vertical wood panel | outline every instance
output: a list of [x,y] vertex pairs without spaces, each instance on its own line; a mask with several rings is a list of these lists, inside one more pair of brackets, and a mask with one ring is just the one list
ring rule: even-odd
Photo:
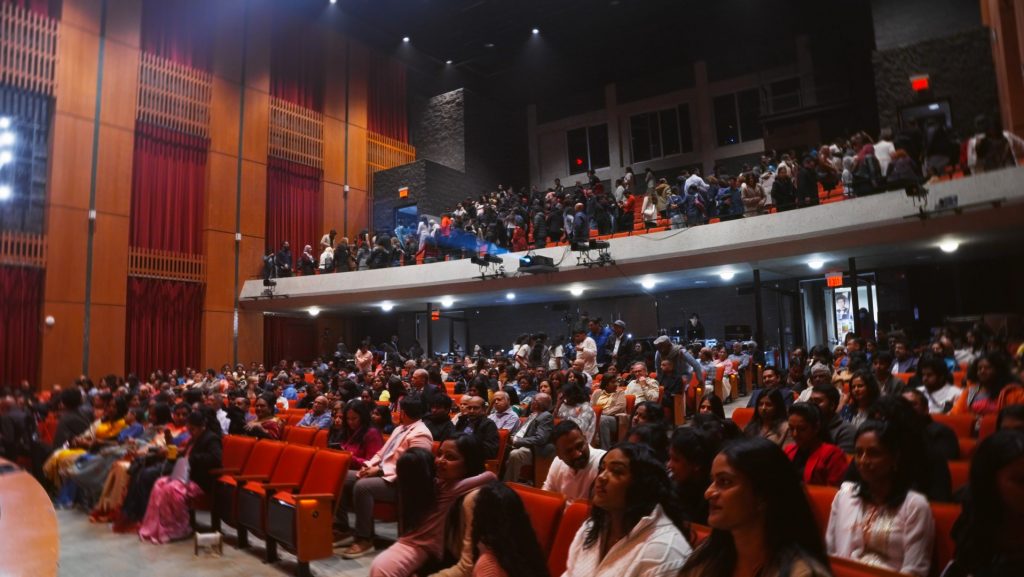
[[76,115],[83,118],[91,118],[94,114],[95,106],[99,40],[97,35],[85,32],[62,21],[60,29],[60,40],[58,44],[58,57],[56,71],[57,88],[55,92],[55,107],[58,114],[64,112]]
[[211,311],[204,311],[202,322],[202,362],[204,367],[219,367],[226,361],[230,361],[232,357],[233,341],[233,312]]
[[237,159],[233,156],[210,152],[207,159],[206,192],[204,200],[206,205],[204,224],[204,228],[226,232],[233,234],[235,230],[237,174]]
[[350,240],[354,240],[357,234],[360,230],[366,229],[373,230],[369,225],[369,199],[367,191],[353,188],[350,191],[348,199],[348,228]]
[[[89,205],[89,178],[91,166],[92,132],[93,128],[92,123],[87,120],[58,112],[54,120],[51,141],[52,154],[49,166],[48,197],[50,205],[87,209]],[[61,230],[49,227],[46,229],[52,233]]]
[[[48,211],[47,229],[50,233],[46,279],[45,301],[54,301],[84,303],[85,266],[86,260],[86,240],[88,233],[88,215],[86,210],[68,208],[52,205]],[[72,355],[66,359],[76,359]],[[82,334],[80,329],[79,338]]]
[[230,279],[233,275],[234,263],[234,237],[232,233],[207,230],[204,235],[204,240],[206,247],[206,286],[204,306],[204,310],[233,311],[234,301],[234,287]]
[[[80,373],[83,350],[84,305],[80,303],[52,302],[44,302],[43,316],[52,315],[56,321],[52,327],[42,327],[41,379],[40,383],[43,389],[50,389],[55,383],[65,387],[71,384]],[[53,268],[47,271],[47,285],[50,281],[49,277]]]
[[122,45],[108,42],[105,48],[104,70],[102,94],[101,121],[106,124],[133,130],[135,125],[135,116],[137,105],[137,88],[139,80],[139,50]]
[[227,82],[214,76],[212,83],[212,95],[210,109],[210,151],[225,154],[236,158],[238,151],[239,117],[240,98],[238,85]]
[[95,35],[98,35],[100,30],[101,0],[62,0],[61,13],[61,23],[90,32]]
[[109,214],[100,212],[97,217],[95,227],[91,301],[93,305],[103,304],[124,306],[126,302],[128,267],[129,217]]
[[261,275],[263,265],[262,258],[264,254],[264,237],[260,236],[259,237],[243,236],[240,249],[240,262],[239,274],[241,279],[245,279]]
[[[126,318],[126,307],[98,304],[94,302],[91,306],[89,368],[94,380],[101,376],[109,374],[123,374],[125,366]],[[126,288],[127,284],[125,279],[121,279]]]
[[324,145],[323,178],[325,182],[344,184],[344,149],[345,143],[344,124],[341,120],[325,116],[324,125]]
[[[129,216],[131,207],[134,130],[101,125],[98,154],[96,208],[100,212]],[[84,185],[88,186],[88,172],[84,172]],[[86,190],[86,203],[88,200],[88,191]]]
[[333,32],[328,32],[325,44],[327,52],[325,60],[326,71],[325,78],[325,92],[324,113],[325,117],[344,120],[345,116],[345,82],[347,43],[345,38]]
[[354,40],[351,44],[351,66],[349,96],[349,112],[348,123],[364,129],[368,128],[368,111],[369,89],[368,83],[369,69],[369,53],[366,47]]
[[262,162],[243,161],[242,184],[241,230],[244,235],[261,238],[265,238],[265,225],[267,182],[267,166]]
[[263,313],[256,311],[249,311],[239,310],[239,319],[238,361],[248,365],[251,361],[263,362]]
[[334,229],[338,231],[339,235],[335,240],[340,239],[341,233],[344,229],[344,197],[343,186],[335,183],[325,182],[323,190],[323,221],[322,230],[327,231]]
[[247,88],[245,96],[245,124],[243,148],[243,159],[259,162],[267,162],[268,149],[270,97],[268,93],[262,92]]
[[367,133],[366,129],[350,124],[349,129],[348,182],[352,188],[357,188],[365,190],[369,188],[369,183],[367,161]]

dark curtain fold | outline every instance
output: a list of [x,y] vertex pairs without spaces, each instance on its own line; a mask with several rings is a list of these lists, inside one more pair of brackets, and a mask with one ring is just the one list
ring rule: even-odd
[[308,244],[313,246],[315,254],[319,252],[319,240],[322,235],[322,171],[319,169],[270,156],[268,160],[267,201],[266,210],[266,249],[280,250],[282,242],[289,241],[294,260],[302,253],[303,245]]
[[202,254],[202,225],[208,140],[144,123],[137,123],[134,150],[130,241],[132,246],[193,254]]
[[406,70],[404,65],[388,56],[374,52],[370,57],[369,77],[368,130],[404,142],[408,142],[408,128],[406,82]]
[[211,44],[216,32],[216,12],[212,11],[210,0],[148,0],[143,2],[141,29],[141,44],[142,50],[184,65],[203,70],[211,70],[211,61],[212,55]]
[[307,362],[312,360],[316,355],[316,329],[315,322],[311,319],[288,317],[264,316],[264,362],[267,367],[276,366],[280,360],[285,359]]
[[299,25],[292,23],[286,23],[286,18],[282,16],[273,33],[270,60],[271,67],[270,84],[271,95],[318,112],[323,112],[326,74],[322,36],[309,29],[309,25]]
[[125,372],[141,375],[148,375],[155,370],[183,369],[188,366],[198,367],[201,359],[201,343],[202,309],[204,290],[203,284],[135,277],[128,277]]
[[62,4],[62,0],[0,0],[5,3],[13,4],[29,10],[58,20],[61,16]]
[[38,385],[39,364],[41,341],[41,301],[43,293],[44,273],[42,269],[24,267],[0,266],[0,386],[16,385],[25,378],[34,386]]

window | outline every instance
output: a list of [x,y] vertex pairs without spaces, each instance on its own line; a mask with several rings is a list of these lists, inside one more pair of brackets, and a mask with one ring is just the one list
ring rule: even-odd
[[763,132],[760,120],[761,112],[760,96],[757,88],[737,93],[719,96],[714,99],[714,116],[718,146],[725,146],[762,138]]
[[418,224],[418,209],[416,204],[412,205],[401,207],[395,209],[395,222],[396,228],[401,227],[416,228]]
[[575,129],[567,131],[567,145],[569,164],[569,171],[571,175],[584,173],[588,170],[608,167],[610,163],[607,124]]
[[795,109],[801,107],[801,94],[800,81],[799,77],[795,77],[788,79],[774,82],[770,85],[771,99],[771,112],[777,112]]
[[684,104],[676,108],[636,115],[630,118],[630,128],[633,162],[641,162],[692,151],[692,138],[688,105]]

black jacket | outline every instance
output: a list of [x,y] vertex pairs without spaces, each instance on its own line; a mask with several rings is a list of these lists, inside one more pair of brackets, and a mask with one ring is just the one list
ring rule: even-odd
[[189,452],[189,478],[207,493],[211,491],[216,477],[209,472],[213,469],[221,467],[222,461],[222,441],[220,435],[205,429],[198,439],[192,440]]
[[549,444],[551,435],[553,428],[553,417],[550,411],[544,411],[528,422],[523,437],[519,438],[513,438],[511,443],[515,448],[524,447],[542,447]]
[[[499,435],[496,423],[483,415],[473,427],[472,433],[483,445],[485,449],[485,455],[487,459],[493,459],[497,458],[499,442]],[[461,415],[455,425],[455,430],[458,434],[464,432],[469,425],[469,419]]]

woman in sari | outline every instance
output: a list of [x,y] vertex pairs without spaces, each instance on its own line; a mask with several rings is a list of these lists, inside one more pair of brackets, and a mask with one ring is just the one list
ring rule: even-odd
[[[66,447],[58,448],[43,465],[43,473],[56,489],[62,489],[64,480],[69,476],[79,458],[87,454],[89,450],[114,441],[125,426],[124,417],[126,406],[123,401],[116,402],[110,397],[104,407],[102,416],[90,426],[88,430],[69,441]],[[57,506],[70,506],[74,501],[74,490],[70,488],[57,498]]]

